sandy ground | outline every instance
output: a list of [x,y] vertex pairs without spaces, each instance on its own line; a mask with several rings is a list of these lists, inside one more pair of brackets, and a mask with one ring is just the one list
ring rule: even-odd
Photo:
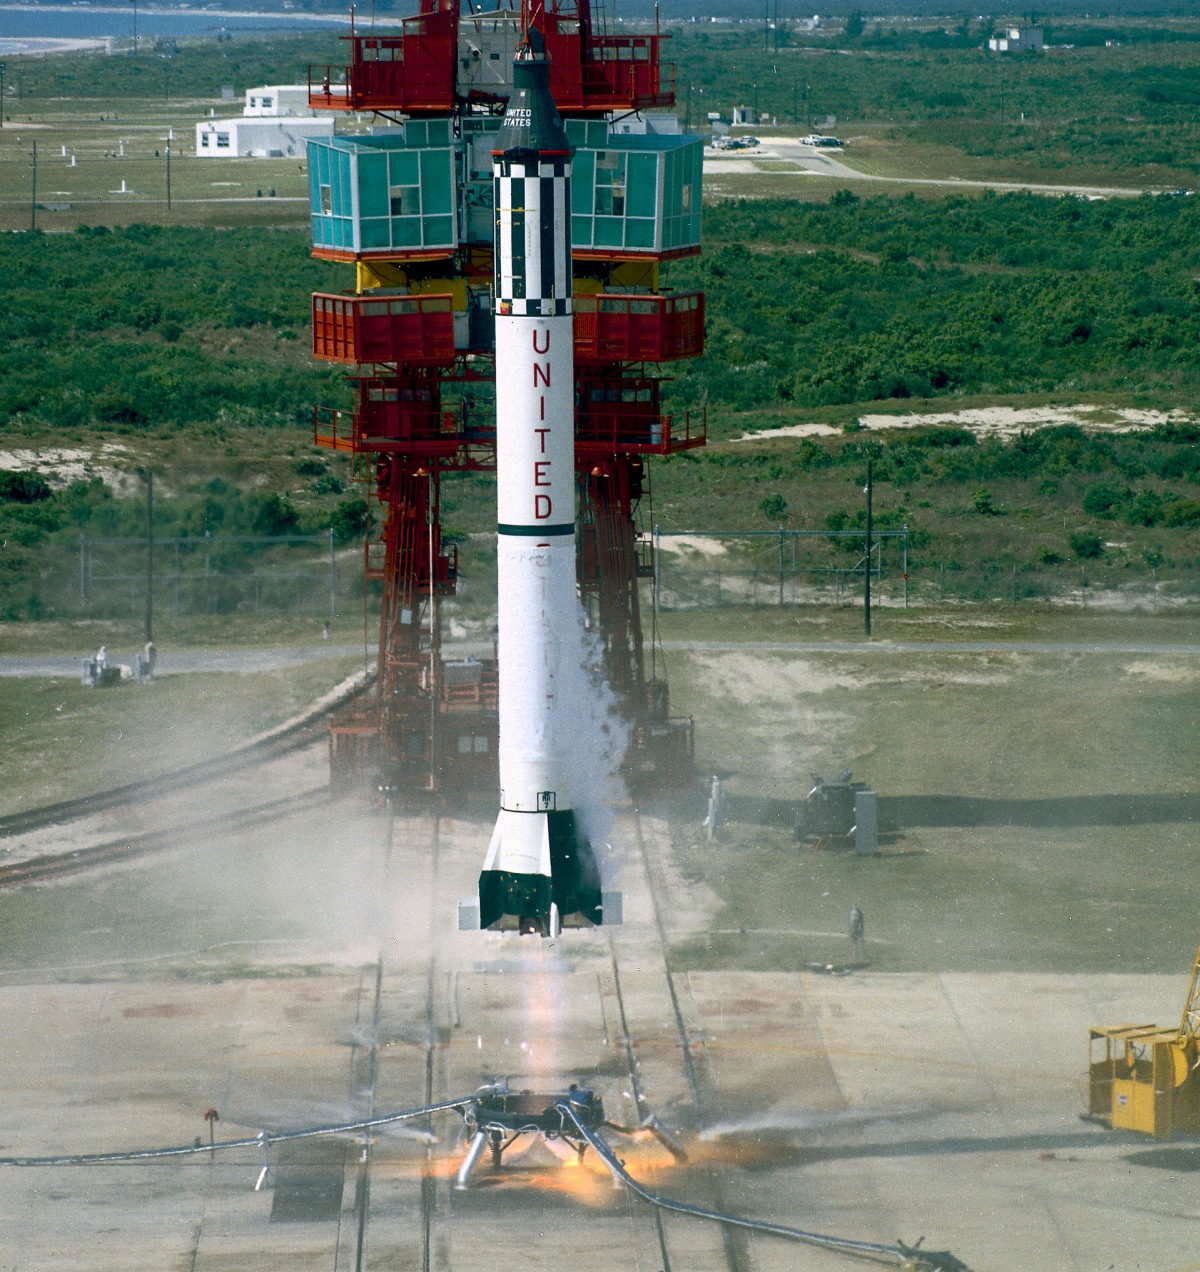
[[33,56],[69,53],[111,47],[112,40],[105,38],[22,38],[0,38],[0,56]]
[[[981,436],[1013,437],[1021,432],[1054,425],[1075,424],[1091,432],[1131,432],[1161,424],[1186,421],[1190,416],[1180,409],[1167,412],[1130,408],[1078,404],[1067,406],[967,408],[898,414],[862,414],[855,420],[863,429],[886,430],[932,426],[962,426]],[[843,428],[823,423],[810,423],[743,434],[734,441],[748,441],[792,437],[841,435]]]
[[62,488],[77,480],[101,479],[119,495],[128,495],[140,481],[115,465],[128,455],[128,448],[118,443],[105,443],[97,449],[50,447],[35,450],[18,448],[0,451],[0,470],[35,472],[55,488]]

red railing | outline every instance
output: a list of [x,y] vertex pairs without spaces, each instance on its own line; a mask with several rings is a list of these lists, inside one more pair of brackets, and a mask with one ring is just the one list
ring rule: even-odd
[[477,707],[495,708],[498,697],[498,673],[495,661],[479,661],[475,662],[444,662],[442,666],[441,689],[442,703],[447,710]]
[[405,19],[400,37],[346,36],[351,46],[351,62],[349,66],[310,65],[308,71],[309,104],[312,109],[357,111],[375,109],[427,111],[450,111],[454,106],[457,33],[457,11],[447,8]]
[[661,362],[697,356],[704,351],[704,296],[701,292],[666,296],[606,294],[576,297],[573,302],[576,359],[588,362],[633,361]]
[[414,365],[442,365],[453,361],[455,356],[452,297],[441,294],[413,296],[346,296],[318,293],[312,297],[312,340],[314,358],[352,364],[393,362]]
[[380,400],[360,401],[360,409],[353,412],[318,406],[314,411],[314,441],[319,446],[355,453],[383,452],[433,457],[453,455],[463,442],[462,421],[454,412],[434,410],[425,402],[384,397]]
[[576,454],[596,457],[618,453],[648,453],[665,455],[702,446],[706,444],[706,410],[684,412],[681,416],[664,415],[645,403],[601,405],[591,404],[586,414],[577,411],[576,432]]
[[594,35],[588,45],[584,73],[582,108],[622,107],[629,110],[672,106],[675,99],[674,64],[660,64],[660,36],[618,36]]
[[[442,594],[454,594],[458,570],[458,546],[442,544],[440,554],[434,556],[434,577],[437,591]],[[364,540],[364,577],[370,581],[381,581],[388,575],[388,556],[386,539],[379,538]],[[414,569],[411,579],[412,585],[423,594],[428,591],[429,579],[428,558],[417,551],[410,559]]]
[[[309,107],[320,110],[444,112],[452,111],[457,93],[458,5],[404,19],[401,35],[384,37],[350,35],[351,57],[350,65],[310,65],[308,71]],[[674,65],[659,65],[661,35],[584,35],[588,27],[575,12],[556,12],[547,10],[541,23],[551,63],[551,92],[560,110],[593,112],[668,107],[674,103]]]

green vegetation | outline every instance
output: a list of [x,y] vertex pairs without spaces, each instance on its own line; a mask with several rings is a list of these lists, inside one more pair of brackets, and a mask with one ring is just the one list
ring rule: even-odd
[[[965,428],[928,425],[868,434],[854,428],[840,436],[727,441],[679,456],[655,471],[656,517],[665,529],[726,530],[762,528],[746,515],[748,496],[772,524],[786,511],[788,531],[865,531],[865,461],[873,460],[875,531],[908,529],[908,569],[914,598],[953,594],[976,599],[1051,597],[1081,587],[1118,587],[1166,574],[1191,593],[1200,579],[1200,500],[1200,427],[1192,424],[1164,424],[1130,433],[1090,433],[1075,425],[1050,426],[1008,437],[979,437]],[[845,569],[862,557],[863,539],[806,540],[799,549],[804,568]],[[737,571],[755,566],[770,573],[775,546],[765,541],[727,546],[723,557],[690,561],[691,569]],[[673,560],[664,570],[670,586],[678,567]],[[899,560],[893,547],[888,571],[898,573]]]
[[232,84],[242,101],[245,89],[262,84],[302,83],[309,64],[331,64],[343,61],[347,46],[333,32],[275,34],[267,38],[242,36],[229,39],[143,39],[139,55],[109,55],[101,50],[55,56],[14,58],[8,64],[7,109],[19,124],[22,111],[53,103],[61,109],[63,101],[151,102],[167,104],[184,99],[220,99],[221,86]]
[[744,409],[784,402],[810,406],[951,394],[1156,392],[1173,405],[1189,406],[1200,390],[1200,298],[1194,278],[1200,267],[1200,201],[1166,197],[1094,203],[1021,194],[926,201],[880,197],[861,199],[846,190],[824,205],[777,200],[720,202],[706,211],[704,257],[672,266],[670,282],[681,289],[702,288],[707,292],[708,328],[705,358],[680,366],[675,391],[684,405],[705,401]]
[[[716,201],[706,208],[706,255],[668,268],[667,285],[708,294],[708,353],[674,368],[666,409],[706,412],[711,447],[655,468],[656,519],[666,528],[858,530],[864,518],[859,486],[867,458],[875,460],[877,526],[909,526],[914,586],[931,570],[951,593],[1019,599],[1089,582],[1193,576],[1200,551],[1197,438],[1184,422],[1125,437],[1060,428],[1021,438],[976,440],[963,429],[853,432],[862,410],[1071,402],[1196,411],[1200,361],[1200,201],[1182,196],[1099,201],[1012,194],[861,197],[834,180],[776,175],[809,198]],[[308,294],[346,286],[346,268],[310,259],[303,200],[257,198],[258,184],[303,178],[253,161],[187,161],[174,170],[182,204],[88,204],[99,220],[218,218],[239,230],[134,224],[0,237],[0,328],[10,351],[0,370],[0,440],[8,449],[82,448],[83,472],[63,479],[51,463],[0,480],[0,613],[8,620],[72,614],[69,579],[80,536],[136,536],[142,532],[140,468],[152,468],[161,483],[156,530],[165,537],[334,531],[348,545],[363,531],[367,506],[344,458],[314,453],[308,425],[312,405],[349,405],[342,373],[308,357]],[[978,51],[987,31],[977,22],[888,24],[869,18],[858,36],[835,22],[821,32],[784,31],[769,50],[753,26],[679,29],[672,45],[681,115],[745,101],[802,129],[828,112],[864,123],[847,156],[880,171],[901,162],[1038,171],[1040,164],[1137,184],[1167,173],[1156,129],[1193,153],[1191,85],[1200,55],[1197,23],[1086,23],[1070,36],[1081,47],[1040,58],[994,59]],[[135,58],[92,54],[20,60],[10,66],[7,102],[15,127],[0,134],[8,222],[18,224],[34,121],[50,198],[68,161],[56,152],[73,137],[92,138],[74,173],[106,191],[117,171],[116,136],[158,182],[160,129],[200,118],[221,84],[296,81],[305,65],[339,58],[334,36],[184,42]],[[483,621],[490,564],[479,540],[491,528],[491,478],[469,473],[447,481],[443,509],[451,536],[461,538],[467,584],[461,611]],[[744,430],[831,426],[834,436],[734,442]],[[852,565],[853,540],[828,541],[826,564]],[[69,226],[86,214],[84,206],[43,215],[46,224]],[[246,228],[255,217],[292,220],[295,229]]]
[[[888,434],[734,442],[743,430],[819,422],[844,431],[871,400],[912,407],[938,397],[962,403],[1090,399],[1189,410],[1200,386],[1197,205],[1189,198],[1093,203],[1018,195],[923,202],[847,195],[822,205],[738,202],[709,208],[707,254],[672,266],[670,283],[708,293],[708,353],[676,368],[669,408],[706,408],[713,445],[657,468],[657,515],[665,528],[747,529],[747,501],[764,523],[798,529],[856,529],[866,458],[875,460],[878,529],[910,525],[913,572],[982,569],[967,593],[996,594],[987,572],[1021,572],[1000,589],[1013,597],[1054,591],[1058,567],[1084,561],[1130,578],[1161,568],[1193,571],[1200,551],[1200,433],[1183,423],[1127,435],[1088,435],[1075,426],[980,442],[965,429],[925,428]],[[171,535],[305,533],[333,526],[344,543],[361,533],[366,508],[343,459],[312,451],[308,426],[312,404],[348,405],[342,372],[311,361],[306,331],[311,290],[337,288],[336,267],[310,259],[302,233],[135,227],[54,237],[25,233],[0,238],[4,325],[12,354],[0,372],[4,441],[15,448],[86,445],[93,469],[154,467],[164,484],[157,533]],[[60,576],[81,532],[97,537],[141,534],[140,486],[86,472],[67,484],[48,482],[49,469],[0,483],[0,527],[9,538],[0,573],[0,611],[10,619],[59,613],[66,598],[45,583],[55,565],[43,549],[56,544]],[[490,525],[491,479],[468,474],[448,482],[444,510],[451,533],[486,532]]]
[[101,227],[56,238],[27,233],[6,236],[0,246],[4,335],[14,353],[0,373],[0,416],[16,427],[66,429],[113,425],[137,428],[204,423],[307,424],[313,400],[339,382],[339,373],[313,364],[308,355],[309,294],[340,282],[332,266],[312,260],[303,236],[250,230],[209,231],[142,225],[111,232]]

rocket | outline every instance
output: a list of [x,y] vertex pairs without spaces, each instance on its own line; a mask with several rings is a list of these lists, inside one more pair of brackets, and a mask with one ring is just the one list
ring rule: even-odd
[[598,925],[604,917],[599,875],[592,850],[575,817],[570,768],[571,705],[564,700],[569,659],[579,657],[575,559],[574,368],[570,218],[572,150],[549,89],[550,64],[540,32],[532,28],[513,62],[513,91],[499,129],[500,149],[494,150],[496,399],[500,811],[479,879],[480,927],[556,936],[561,926]]

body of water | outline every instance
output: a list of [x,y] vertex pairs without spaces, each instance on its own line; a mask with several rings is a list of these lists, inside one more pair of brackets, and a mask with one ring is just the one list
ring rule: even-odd
[[[49,50],[59,46],[54,42],[67,41],[75,44],[88,41],[131,40],[134,28],[132,3],[121,7],[104,8],[86,5],[0,7],[0,56]],[[163,37],[193,37],[214,36],[222,32],[241,34],[310,30],[333,30],[346,28],[349,20],[329,14],[311,18],[285,14],[159,9],[137,7],[137,32],[139,40]]]

